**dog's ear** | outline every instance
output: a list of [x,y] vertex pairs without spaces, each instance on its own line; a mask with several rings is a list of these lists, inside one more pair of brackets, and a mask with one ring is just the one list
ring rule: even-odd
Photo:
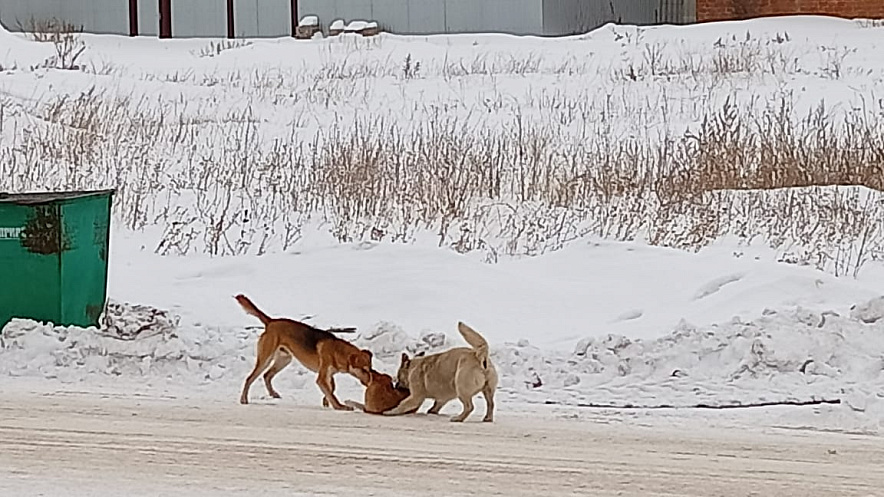
[[415,355],[416,359],[418,357],[423,357],[425,355],[425,351],[420,351]]
[[410,360],[407,354],[408,353],[403,352],[401,358],[401,366],[406,366],[410,364]]

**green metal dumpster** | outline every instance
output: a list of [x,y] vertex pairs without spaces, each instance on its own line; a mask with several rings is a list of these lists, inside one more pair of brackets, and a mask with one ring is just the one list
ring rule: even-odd
[[62,325],[91,326],[96,325],[105,305],[107,280],[110,214],[113,190],[9,194],[0,193],[0,329],[12,318],[27,318]]

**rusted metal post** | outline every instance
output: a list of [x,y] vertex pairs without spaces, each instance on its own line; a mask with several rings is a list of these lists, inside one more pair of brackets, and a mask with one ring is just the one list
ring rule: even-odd
[[227,37],[231,39],[235,38],[235,9],[234,0],[227,0]]
[[138,36],[139,32],[138,15],[138,0],[129,0],[129,34],[133,37]]
[[159,37],[162,38],[172,38],[172,13],[171,0],[159,0],[159,12],[160,16]]

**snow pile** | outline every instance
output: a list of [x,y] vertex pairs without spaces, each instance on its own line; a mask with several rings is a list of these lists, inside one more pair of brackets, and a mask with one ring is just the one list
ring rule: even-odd
[[[784,403],[841,402],[842,407],[866,415],[873,427],[880,428],[884,415],[884,319],[884,312],[877,299],[855,307],[865,310],[860,318],[828,312],[819,313],[799,308],[786,312],[767,311],[751,322],[735,318],[730,322],[700,327],[683,322],[668,335],[652,340],[634,340],[616,334],[582,340],[572,353],[540,350],[526,341],[492,346],[492,357],[501,375],[500,391],[525,402],[610,407],[726,407]],[[106,321],[114,325],[104,330],[59,327],[14,319],[1,333],[0,374],[38,376],[73,381],[87,381],[93,374],[138,377],[169,377],[185,383],[222,380],[227,390],[240,382],[252,367],[257,331],[199,326],[177,327],[177,317],[165,311],[145,307],[114,304]],[[425,332],[416,338],[394,324],[381,323],[357,336],[353,342],[374,352],[378,369],[394,373],[401,351],[430,353],[465,344],[440,332]],[[312,382],[301,366],[296,366],[300,377],[296,388],[311,388]]]
[[57,378],[66,381],[87,381],[92,374],[139,377],[152,376],[182,378],[196,373],[203,377],[214,378],[223,376],[217,372],[227,367],[225,363],[241,356],[240,352],[253,333],[243,330],[238,334],[227,334],[216,328],[189,327],[184,334],[178,327],[179,317],[168,312],[148,307],[111,303],[104,317],[102,329],[59,326],[21,319],[14,319],[5,326],[0,334],[0,357],[0,373],[15,376],[39,376],[50,379]]
[[444,333],[425,331],[416,339],[405,332],[402,328],[391,323],[383,322],[368,331],[360,334],[353,343],[358,346],[372,351],[375,356],[382,361],[398,363],[399,356],[403,351],[413,355],[423,352],[428,353],[434,353],[446,349],[447,338]]
[[883,296],[859,305],[853,306],[851,310],[851,317],[854,319],[859,320],[865,323],[876,323],[884,317],[884,296]]
[[359,20],[352,21],[346,26],[345,31],[351,33],[361,32],[369,27],[369,23],[367,21]]
[[[242,328],[205,326],[197,324],[179,328],[180,317],[168,311],[145,306],[110,302],[100,329],[60,326],[23,319],[14,319],[0,331],[0,375],[39,377],[74,382],[89,382],[95,374],[116,376],[169,378],[179,383],[224,380],[224,384],[241,382],[254,364],[255,343],[261,327]],[[376,357],[376,368],[386,372],[395,372],[401,352],[406,351],[413,355],[422,352],[432,353],[443,349],[447,339],[443,333],[426,332],[416,339],[391,323],[380,323],[352,339],[356,345],[373,351]],[[305,369],[297,365],[293,368],[305,374]]]
[[869,324],[830,312],[819,313],[797,309],[782,313],[770,311],[752,322],[736,318],[728,323],[699,327],[684,322],[666,336],[653,340],[632,340],[619,334],[582,340],[571,355],[563,353],[551,357],[526,343],[510,345],[498,351],[496,362],[506,378],[505,385],[512,388],[541,383],[533,398],[563,403],[630,407],[695,406],[700,405],[719,406],[839,400],[849,393],[855,396],[884,397],[884,323]]
[[319,24],[319,20],[317,16],[313,15],[308,15],[301,18],[298,25],[300,27],[317,27]]
[[51,43],[39,43],[27,40],[21,36],[12,34],[4,27],[0,23],[0,71],[28,68],[41,64],[54,55],[54,49]]
[[100,321],[102,332],[115,338],[129,340],[157,335],[172,336],[180,321],[180,317],[172,314],[168,311],[157,309],[153,307],[141,305],[133,305],[111,301],[107,304]]

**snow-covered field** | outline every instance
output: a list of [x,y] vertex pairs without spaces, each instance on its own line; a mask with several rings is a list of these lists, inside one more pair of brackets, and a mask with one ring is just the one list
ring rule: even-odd
[[[0,191],[117,187],[109,290],[116,329],[88,330],[15,320],[0,334],[0,384],[39,391],[120,389],[232,404],[252,363],[258,322],[243,313],[231,296],[244,292],[269,314],[305,319],[320,326],[358,326],[357,344],[375,351],[378,369],[393,372],[400,351],[438,350],[461,343],[454,326],[462,319],[488,337],[501,377],[499,411],[549,417],[553,405],[570,409],[565,417],[592,405],[627,417],[634,407],[673,426],[698,421],[882,434],[884,421],[884,199],[877,188],[884,148],[884,26],[809,16],[678,27],[606,26],[583,36],[557,40],[500,36],[356,37],[321,40],[167,40],[81,35],[86,50],[73,64],[53,59],[54,46],[0,31]],[[285,402],[316,406],[321,398],[311,374],[294,366],[276,380]],[[761,404],[814,404],[751,410],[723,419],[699,407],[742,407]],[[344,398],[362,395],[355,380],[339,379]]]

